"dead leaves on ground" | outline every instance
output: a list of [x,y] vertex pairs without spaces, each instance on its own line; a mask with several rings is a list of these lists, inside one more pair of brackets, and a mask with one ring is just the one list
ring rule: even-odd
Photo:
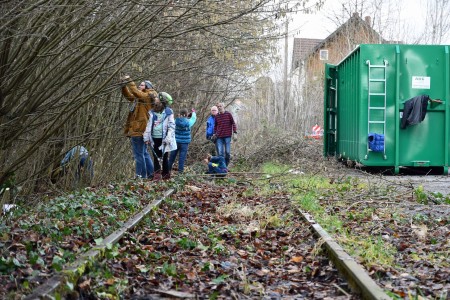
[[106,236],[118,228],[126,219],[149,203],[152,194],[159,186],[150,188],[148,184],[131,182],[123,184],[110,184],[103,188],[88,188],[84,191],[58,197],[33,205],[29,205],[24,209],[19,208],[14,211],[14,215],[2,218],[0,226],[0,298],[4,299],[9,294],[19,297],[30,292],[34,288],[43,282],[76,258],[79,254],[96,245],[96,240]]
[[[310,231],[298,216],[292,213],[292,208],[288,199],[279,195],[266,198],[260,197],[256,194],[244,196],[245,187],[223,187],[197,183],[188,185],[185,190],[176,194],[171,201],[165,203],[138,229],[120,243],[118,256],[95,267],[111,274],[119,282],[127,281],[128,285],[120,297],[142,299],[147,295],[157,294],[161,297],[170,297],[174,292],[204,298],[251,298],[293,296],[318,299],[325,297],[336,299],[344,295],[340,289],[346,290],[347,286],[339,277],[336,270],[324,255],[313,253],[316,241]],[[96,283],[91,288],[83,291],[85,296],[106,292],[104,277],[91,272],[88,276]]]
[[[321,198],[321,205],[329,212],[338,216],[343,222],[343,227],[354,236],[359,236],[360,240],[368,239],[375,240],[381,238],[385,245],[392,246],[396,253],[388,254],[393,261],[382,267],[376,265],[380,262],[366,261],[363,257],[358,257],[360,263],[364,265],[375,280],[380,286],[401,297],[430,297],[434,299],[439,299],[450,296],[450,243],[450,229],[448,213],[448,207],[442,207],[441,213],[432,205],[425,206],[412,201],[403,194],[396,194],[394,190],[390,192],[385,190],[380,184],[374,191],[351,189],[344,194],[335,193],[334,198]],[[361,251],[357,246],[348,245],[353,251]],[[386,247],[377,251],[387,251]],[[337,184],[337,180],[332,180],[333,184]],[[343,246],[346,241],[342,240]]]

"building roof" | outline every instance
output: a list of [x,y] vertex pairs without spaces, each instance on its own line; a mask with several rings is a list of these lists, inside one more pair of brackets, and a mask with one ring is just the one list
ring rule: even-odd
[[358,13],[355,12],[349,19],[326,38],[319,43],[309,52],[307,56],[309,56],[313,54],[323,47],[329,42],[336,38],[339,34],[347,32],[349,28],[355,28],[359,26],[365,29],[373,38],[378,40],[380,44],[389,43],[389,42],[382,38],[382,37],[378,32],[373,29],[370,23],[372,19],[367,15],[364,21],[361,17],[360,18]]
[[292,59],[292,70],[298,67],[298,62],[304,60],[326,46],[330,42],[334,40],[338,35],[342,34],[346,34],[350,28],[362,28],[373,38],[370,40],[377,40],[381,43],[390,43],[383,39],[380,34],[373,29],[370,24],[371,20],[370,17],[365,17],[365,21],[360,17],[358,13],[354,13],[349,19],[326,38],[324,39],[296,38],[294,38],[293,52]]
[[300,38],[294,38],[293,50],[292,61],[291,70],[293,70],[298,67],[298,62],[305,59],[317,45],[323,41],[323,39]]

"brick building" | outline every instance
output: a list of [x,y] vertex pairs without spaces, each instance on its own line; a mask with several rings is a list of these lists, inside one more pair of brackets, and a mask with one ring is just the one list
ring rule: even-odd
[[310,39],[296,38],[294,41],[291,71],[291,81],[296,87],[292,89],[296,91],[294,98],[301,111],[300,118],[304,118],[305,127],[311,126],[317,123],[320,124],[323,116],[323,95],[324,69],[325,63],[335,64],[339,62],[360,44],[369,44],[390,43],[385,40],[372,28],[370,16],[363,19],[355,12],[348,20],[325,39]]
[[384,39],[371,27],[371,18],[366,16],[364,20],[355,12],[350,19],[325,39],[318,43],[306,57],[305,60],[307,80],[313,79],[311,80],[323,79],[324,69],[324,64],[326,63],[335,64],[339,62],[360,44],[377,44],[390,43]]
[[300,67],[301,62],[310,54],[315,47],[323,41],[323,39],[298,38],[294,38],[293,49],[292,59],[291,70],[292,71],[299,67]]

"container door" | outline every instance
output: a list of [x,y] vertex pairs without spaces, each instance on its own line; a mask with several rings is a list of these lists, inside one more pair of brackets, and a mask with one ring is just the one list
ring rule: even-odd
[[324,156],[335,156],[337,149],[337,130],[336,132],[337,124],[337,81],[337,77],[336,66],[328,64],[326,64],[325,69],[325,76],[324,103]]
[[448,100],[449,60],[448,48],[442,46],[407,45],[400,46],[399,75],[398,79],[401,122],[406,116],[405,109],[409,100],[428,94],[431,99],[441,99],[443,102],[419,102],[415,104],[423,103],[426,113],[423,120],[414,125],[401,127],[399,135],[399,165],[415,167],[435,167],[442,166],[446,174],[448,166],[448,117],[446,100]]

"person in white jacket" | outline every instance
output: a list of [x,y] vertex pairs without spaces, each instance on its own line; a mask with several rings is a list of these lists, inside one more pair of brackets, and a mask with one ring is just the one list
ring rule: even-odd
[[170,171],[168,155],[171,151],[176,150],[177,146],[175,136],[175,121],[173,112],[169,105],[172,104],[172,98],[168,93],[160,92],[156,100],[154,109],[149,111],[149,119],[143,137],[146,144],[151,146],[154,159],[154,173],[153,180],[159,180],[162,175],[162,179],[170,179]]

